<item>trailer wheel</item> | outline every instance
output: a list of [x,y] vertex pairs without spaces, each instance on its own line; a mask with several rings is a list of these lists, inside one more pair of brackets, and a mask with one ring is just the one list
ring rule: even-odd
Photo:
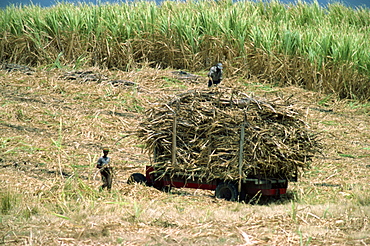
[[171,186],[167,185],[165,187],[162,182],[158,182],[154,183],[153,187],[163,192],[168,193],[171,191]]
[[170,193],[171,191],[171,186],[163,186],[161,189],[162,191],[166,193]]
[[134,173],[130,175],[127,181],[128,184],[132,184],[137,183],[142,184],[146,184],[146,178],[143,174],[139,173]]
[[222,182],[217,186],[215,191],[215,195],[217,198],[224,199],[228,201],[236,201],[238,198],[238,193],[236,188],[234,184]]

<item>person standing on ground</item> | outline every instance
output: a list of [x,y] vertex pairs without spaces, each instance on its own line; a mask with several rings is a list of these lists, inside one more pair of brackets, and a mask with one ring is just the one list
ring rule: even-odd
[[220,83],[221,83],[222,79],[222,75],[223,71],[222,70],[223,68],[222,63],[219,63],[214,66],[211,67],[209,72],[208,75],[209,80],[208,83],[208,87],[211,87],[213,84],[216,85]]
[[103,183],[103,184],[100,189],[102,190],[106,187],[108,191],[110,191],[112,186],[112,169],[109,164],[110,164],[110,157],[108,157],[109,149],[110,148],[103,148],[103,156],[99,158],[97,162],[97,166],[96,167],[101,170],[100,171]]

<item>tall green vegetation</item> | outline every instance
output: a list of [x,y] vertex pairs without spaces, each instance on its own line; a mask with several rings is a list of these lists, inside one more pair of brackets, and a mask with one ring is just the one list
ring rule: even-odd
[[169,67],[194,70],[202,70],[219,61],[225,62],[228,75],[253,75],[262,80],[280,85],[299,85],[309,89],[318,89],[328,93],[334,93],[343,98],[369,99],[370,57],[370,10],[365,8],[352,9],[336,3],[323,8],[317,2],[310,4],[299,2],[294,5],[286,5],[274,0],[268,3],[247,1],[234,3],[230,0],[216,1],[201,0],[183,2],[165,1],[158,5],[154,2],[141,1],[129,3],[97,5],[82,4],[78,5],[64,3],[48,8],[41,8],[37,6],[11,7],[0,11],[0,61],[49,66],[57,61],[66,65],[86,65],[129,70],[144,62],[161,67]]

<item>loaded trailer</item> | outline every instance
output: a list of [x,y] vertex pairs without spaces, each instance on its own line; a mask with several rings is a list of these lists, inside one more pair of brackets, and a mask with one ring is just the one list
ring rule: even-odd
[[251,197],[279,197],[287,192],[288,182],[297,180],[297,174],[309,166],[311,159],[319,149],[319,145],[314,134],[307,128],[307,124],[298,118],[298,114],[288,105],[281,103],[270,103],[253,98],[237,90],[219,90],[213,91],[202,91],[192,90],[178,95],[167,103],[156,104],[146,112],[146,116],[140,124],[137,133],[138,139],[144,142],[149,155],[153,157],[151,163],[146,167],[145,174],[135,173],[130,176],[128,183],[140,182],[162,190],[167,190],[172,187],[214,190],[216,197],[234,201],[249,201]]

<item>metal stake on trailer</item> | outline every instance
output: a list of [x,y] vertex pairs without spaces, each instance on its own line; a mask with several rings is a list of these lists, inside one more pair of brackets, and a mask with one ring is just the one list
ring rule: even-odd
[[243,162],[243,152],[244,146],[245,128],[245,120],[241,125],[240,143],[239,148],[239,177],[238,188],[238,192],[241,193],[242,182],[243,178],[242,172]]
[[175,167],[177,164],[176,156],[177,146],[176,137],[177,139],[177,117],[175,112],[174,114],[173,126],[172,141],[172,157],[171,162],[173,167]]

